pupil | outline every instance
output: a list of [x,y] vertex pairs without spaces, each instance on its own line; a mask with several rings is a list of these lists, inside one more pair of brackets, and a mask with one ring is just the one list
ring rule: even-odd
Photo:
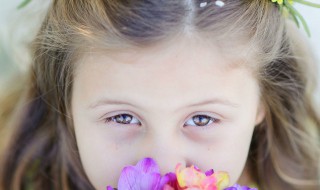
[[131,117],[127,114],[123,114],[116,116],[116,121],[120,123],[127,124],[129,124],[132,118],[133,117]]
[[200,126],[203,126],[209,123],[210,120],[208,116],[202,115],[198,115],[200,116],[195,116],[193,117],[194,121],[194,123]]

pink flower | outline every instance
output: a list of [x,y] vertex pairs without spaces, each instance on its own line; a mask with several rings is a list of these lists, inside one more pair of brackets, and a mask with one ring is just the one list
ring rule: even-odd
[[176,168],[176,173],[179,187],[182,189],[195,190],[222,190],[228,186],[229,182],[229,177],[227,173],[225,172],[213,172],[213,170],[210,170],[204,173],[199,169],[192,165],[191,167],[183,168],[182,168],[181,164],[178,164]]

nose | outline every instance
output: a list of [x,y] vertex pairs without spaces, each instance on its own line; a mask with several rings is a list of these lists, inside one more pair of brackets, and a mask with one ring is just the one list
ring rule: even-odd
[[175,168],[178,163],[182,163],[182,166],[186,166],[188,164],[185,152],[185,148],[183,144],[184,143],[179,140],[179,138],[167,135],[164,137],[160,137],[162,136],[158,135],[155,137],[151,137],[145,140],[145,141],[141,147],[139,155],[140,158],[146,157],[150,157],[154,159],[157,163],[159,167],[161,174],[165,174],[169,172],[175,172]]

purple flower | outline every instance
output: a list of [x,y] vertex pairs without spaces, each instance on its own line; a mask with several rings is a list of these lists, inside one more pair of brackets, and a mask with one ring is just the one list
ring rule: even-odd
[[[161,190],[163,189],[165,184],[172,184],[176,181],[176,177],[174,173],[169,173],[163,176],[161,176],[159,168],[155,161],[151,158],[145,158],[137,163],[136,166],[128,166],[126,167],[122,170],[118,184],[118,190],[151,190],[149,189],[156,190]],[[110,190],[112,189],[109,185],[106,190]]]
[[[233,185],[235,186],[227,187],[229,182],[228,174],[225,172],[219,172],[215,173],[213,169],[209,170],[204,173],[202,173],[200,169],[193,165],[182,170],[181,169],[181,164],[176,165],[176,173],[169,172],[163,176],[161,174],[158,166],[155,161],[151,158],[145,158],[140,161],[134,166],[130,166],[124,167],[122,171],[118,182],[118,186],[117,190],[177,190],[190,189],[215,190],[219,189],[230,190],[259,190],[256,188],[252,188],[245,186],[241,186],[238,184]],[[106,186],[106,190],[114,190],[114,188],[110,186]],[[195,182],[200,182],[205,182],[200,184],[198,188],[198,186],[194,186]]]
[[259,190],[256,188],[252,188],[245,186],[240,186],[239,184],[235,184],[234,186],[223,189],[226,190]]

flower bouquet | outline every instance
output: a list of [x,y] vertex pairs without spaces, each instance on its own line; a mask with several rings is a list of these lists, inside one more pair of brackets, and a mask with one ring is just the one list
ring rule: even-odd
[[156,162],[151,158],[145,158],[140,161],[134,166],[128,166],[124,167],[121,173],[118,183],[118,187],[116,188],[109,186],[106,187],[107,190],[112,190],[116,189],[121,190],[257,190],[257,188],[250,188],[246,186],[241,186],[237,184],[229,187],[229,177],[228,173],[224,172],[215,172],[211,169],[203,173],[200,169],[193,165],[190,167],[184,167],[180,164],[176,164],[175,172],[171,172],[161,176],[159,168]]

